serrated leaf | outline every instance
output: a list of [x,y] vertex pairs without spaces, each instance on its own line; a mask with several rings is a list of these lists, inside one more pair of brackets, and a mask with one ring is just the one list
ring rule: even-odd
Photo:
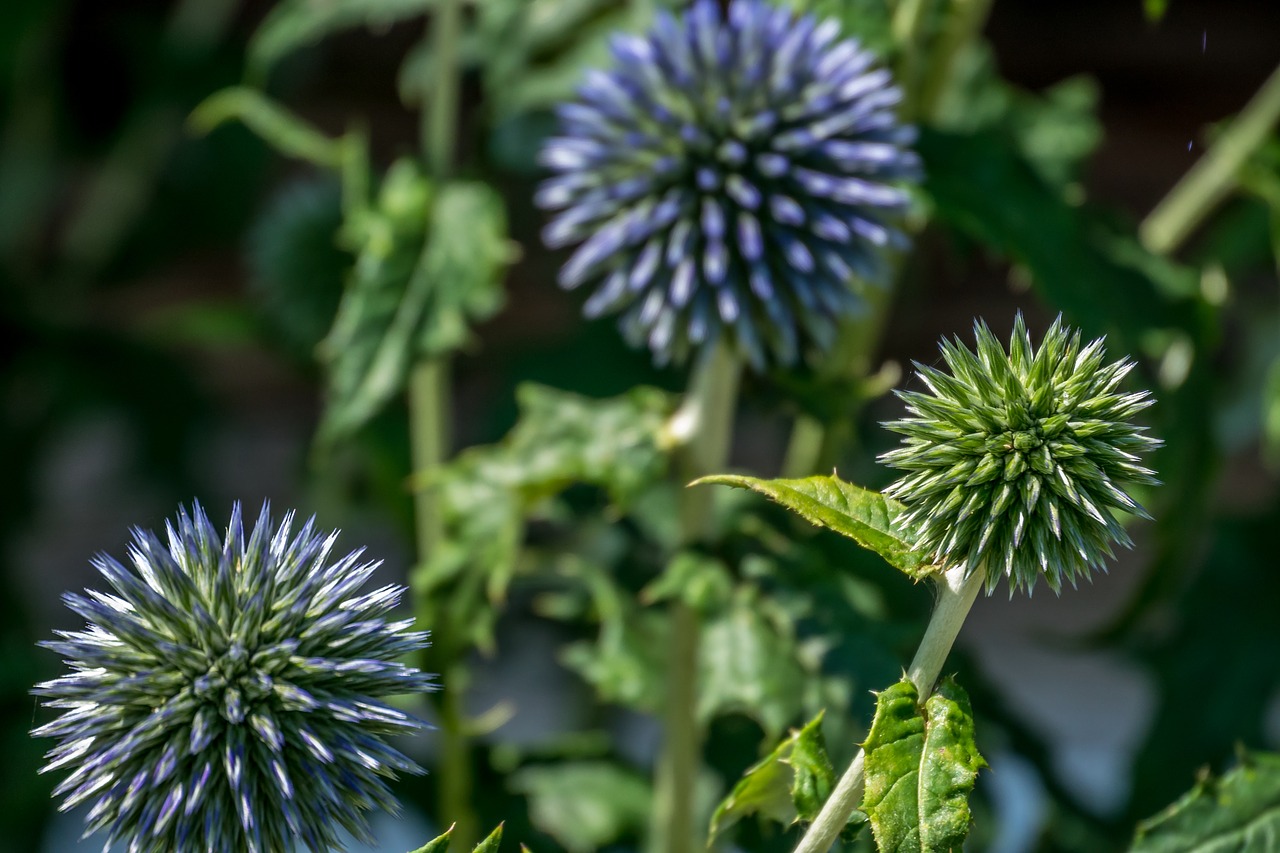
[[753,490],[790,509],[812,523],[849,537],[865,548],[878,554],[892,566],[915,578],[928,574],[930,568],[911,545],[910,532],[901,528],[896,522],[905,509],[901,504],[879,493],[850,484],[833,475],[794,479],[769,480],[737,475],[715,475],[702,478],[690,485],[718,484]]
[[384,28],[398,21],[424,14],[435,5],[436,0],[324,0],[284,0],[274,6],[250,39],[247,50],[250,75],[262,79],[280,59],[299,48],[342,30],[361,26]]
[[500,847],[504,827],[501,823],[495,830],[474,848],[473,853],[497,853]]
[[1240,765],[1220,778],[1204,778],[1189,792],[1161,813],[1139,824],[1131,853],[1210,853],[1214,851],[1237,851],[1241,853],[1272,853],[1280,843],[1280,755],[1261,753],[1247,753],[1241,756]]
[[942,853],[961,850],[971,822],[968,801],[979,769],[986,765],[973,742],[974,726],[967,695],[952,679],[945,679],[921,709],[915,686],[906,678],[878,695],[875,716],[864,746],[866,785],[862,810],[868,815],[878,849],[900,853]]
[[824,713],[820,713],[802,728],[791,732],[770,754],[747,770],[729,795],[720,803],[712,817],[709,833],[712,841],[742,818],[753,814],[784,824],[813,820],[830,794],[836,780],[821,731]]
[[530,766],[517,771],[510,779],[511,789],[528,797],[531,823],[555,839],[570,853],[588,853],[605,847],[627,837],[638,837],[647,825],[651,811],[651,792],[648,782],[637,773],[606,761],[584,761]]

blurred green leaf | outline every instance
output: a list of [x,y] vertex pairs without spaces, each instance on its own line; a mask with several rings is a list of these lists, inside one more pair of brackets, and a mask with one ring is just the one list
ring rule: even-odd
[[726,564],[699,552],[681,551],[671,560],[661,575],[642,591],[641,598],[647,604],[676,599],[684,602],[697,611],[705,613],[719,610],[725,607],[731,599],[733,588],[733,579]]
[[863,808],[869,818],[878,849],[901,853],[932,853],[962,849],[970,824],[969,798],[978,772],[985,764],[974,743],[973,719],[967,696],[952,678],[944,679],[921,709],[916,689],[906,678],[878,695],[876,714],[864,746],[866,786]]
[[511,789],[528,797],[531,822],[540,830],[552,836],[570,853],[589,853],[626,838],[639,836],[649,821],[652,796],[648,782],[635,772],[606,761],[580,761],[524,767],[513,774],[510,780]]
[[328,176],[292,182],[275,194],[252,228],[247,249],[251,292],[274,333],[274,341],[302,364],[315,361],[315,349],[333,323],[342,294],[344,280],[354,260],[351,254],[338,245],[337,237],[342,221],[342,201],[338,182]]
[[[827,753],[821,729],[824,714],[821,712],[801,729],[791,731],[770,754],[747,770],[728,796],[720,803],[712,817],[709,833],[711,841],[738,821],[751,814],[784,824],[813,821],[836,783],[835,772]],[[865,820],[861,815],[851,821],[851,825],[858,825]]]
[[902,505],[892,499],[841,480],[835,475],[804,478],[767,480],[740,475],[716,475],[699,479],[693,485],[718,484],[753,490],[790,509],[814,524],[834,531],[850,538],[884,558],[890,565],[915,578],[928,574],[929,568],[911,545],[908,532],[901,529],[896,520],[903,511]]
[[728,610],[707,620],[703,627],[700,641],[698,715],[705,720],[727,713],[741,713],[759,722],[769,740],[776,739],[801,712],[805,692],[806,674],[798,659],[793,627],[780,608],[749,586],[740,586]]
[[353,275],[332,328],[320,351],[329,368],[329,397],[320,430],[322,445],[349,436],[403,390],[413,361],[447,354],[467,341],[471,324],[489,317],[502,305],[502,276],[514,253],[507,237],[501,198],[485,184],[467,182],[449,183],[434,189],[415,162],[405,157],[393,164],[384,181],[376,208],[356,214],[347,234],[361,245]]
[[1237,767],[1220,778],[1204,777],[1185,795],[1159,814],[1139,824],[1131,853],[1207,853],[1230,850],[1242,853],[1268,853],[1275,850],[1280,836],[1280,756],[1266,753],[1244,753]]
[[508,238],[505,212],[501,196],[487,184],[476,182],[452,182],[440,187],[433,204],[426,252],[422,260],[422,277],[430,284],[429,299],[417,337],[417,352],[420,357],[431,357],[453,351],[468,341],[471,325],[489,318],[501,308],[504,296],[502,285],[506,267],[516,259],[517,247]]
[[273,7],[249,41],[247,59],[250,76],[262,81],[278,61],[295,50],[339,31],[356,27],[385,28],[398,21],[424,14],[436,4],[435,0],[309,0],[283,0]]
[[1090,333],[1115,331],[1126,349],[1139,352],[1151,329],[1197,329],[1203,321],[1195,276],[1151,255],[1139,246],[1131,233],[1121,232],[1083,206],[1070,205],[1046,183],[1007,135],[991,130],[964,134],[924,129],[918,144],[927,176],[925,185],[940,220],[1029,268],[1044,297]]
[[1263,426],[1262,435],[1265,453],[1271,466],[1280,466],[1280,357],[1271,364],[1263,390],[1264,399],[1263,410]]
[[[415,487],[436,489],[445,534],[414,578],[415,591],[439,604],[437,618],[456,629],[459,641],[490,645],[494,603],[501,601],[515,572],[527,518],[551,498],[572,484],[589,484],[604,490],[616,504],[624,506],[666,473],[667,451],[662,442],[662,430],[675,401],[666,392],[640,387],[616,399],[596,400],[532,384],[517,389],[520,417],[508,436],[499,444],[468,449]],[[597,590],[602,597],[610,590]]]

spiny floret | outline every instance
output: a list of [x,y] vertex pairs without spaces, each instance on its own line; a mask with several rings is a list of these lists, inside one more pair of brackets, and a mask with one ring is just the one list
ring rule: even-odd
[[1154,402],[1147,392],[1123,393],[1118,387],[1135,364],[1128,359],[1106,364],[1102,338],[1082,347],[1080,333],[1067,328],[1059,316],[1035,351],[1021,315],[1016,318],[1007,353],[984,322],[975,324],[976,352],[956,340],[942,342],[941,350],[950,374],[916,363],[917,374],[930,393],[898,392],[911,416],[884,426],[906,436],[902,447],[881,455],[881,461],[908,472],[886,491],[909,506],[902,523],[917,533],[919,545],[943,568],[962,567],[972,572],[985,565],[988,594],[1004,574],[1012,589],[1032,589],[1040,573],[1056,593],[1065,579],[1074,585],[1113,555],[1112,544],[1132,545],[1114,510],[1149,517],[1126,490],[1135,484],[1156,484],[1153,472],[1140,464],[1142,455],[1161,444],[1129,420]]
[[590,318],[620,312],[622,330],[633,345],[648,345],[659,362],[686,360],[690,353],[723,336],[755,367],[795,361],[807,344],[830,345],[837,319],[861,306],[860,290],[883,279],[882,249],[906,240],[889,222],[906,207],[908,195],[897,181],[918,178],[919,158],[909,148],[915,131],[899,124],[893,112],[902,94],[855,40],[839,38],[839,25],[757,0],[736,0],[723,18],[718,0],[697,0],[680,20],[662,12],[648,35],[614,37],[612,70],[590,72],[576,102],[559,107],[560,134],[547,142],[540,161],[555,173],[536,194],[539,206],[560,212],[542,233],[552,248],[582,243],[559,274],[562,287],[597,286],[583,309]]
[[383,697],[433,690],[433,678],[399,661],[428,645],[428,635],[388,618],[404,589],[392,585],[357,595],[379,564],[361,561],[362,550],[330,560],[337,534],[316,533],[313,519],[292,535],[292,513],[276,529],[265,505],[247,541],[237,503],[224,539],[197,504],[167,527],[167,546],[151,532],[135,529],[129,552],[132,569],[103,554],[93,562],[113,591],[63,595],[68,607],[89,621],[84,631],[57,632],[61,639],[40,644],[63,655],[73,672],[34,688],[61,716],[32,734],[60,739],[43,771],[71,770],[54,794],[65,797],[61,811],[91,802],[85,835],[101,832],[133,853],[172,851],[284,851],[299,843],[316,852],[337,847],[340,828],[371,842],[366,812],[374,808],[398,810],[387,783],[398,774],[422,771],[383,739],[420,730],[424,723],[383,701]]

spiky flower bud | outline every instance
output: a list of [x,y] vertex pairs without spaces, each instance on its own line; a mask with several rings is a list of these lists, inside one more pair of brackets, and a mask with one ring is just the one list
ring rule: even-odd
[[366,811],[398,808],[386,783],[399,772],[420,773],[418,766],[383,741],[386,736],[415,732],[424,724],[381,698],[433,689],[432,678],[398,660],[428,645],[426,632],[408,632],[409,622],[388,619],[403,590],[391,585],[357,596],[379,563],[361,561],[362,550],[333,561],[330,556],[337,534],[318,534],[310,520],[294,535],[291,514],[276,528],[265,505],[246,542],[238,504],[223,538],[198,504],[167,526],[167,547],[151,532],[136,530],[129,551],[132,569],[103,554],[93,561],[113,591],[64,595],[65,603],[90,624],[41,645],[63,655],[73,672],[34,688],[61,716],[32,734],[59,739],[44,770],[69,769],[71,774],[55,789],[63,811],[91,801],[86,834],[102,832],[134,853],[145,851],[285,851],[300,842],[315,852],[334,848],[340,828],[369,840]]
[[971,572],[985,565],[988,594],[1005,575],[1013,589],[1032,589],[1040,573],[1056,593],[1065,579],[1073,584],[1113,555],[1111,543],[1132,544],[1113,510],[1147,516],[1126,490],[1135,484],[1155,484],[1153,472],[1140,464],[1140,456],[1161,444],[1129,420],[1153,402],[1147,392],[1123,393],[1116,389],[1134,364],[1128,359],[1106,364],[1102,338],[1082,347],[1079,331],[1072,331],[1058,318],[1034,351],[1021,315],[1017,316],[1007,352],[983,321],[975,325],[976,353],[956,339],[940,344],[950,374],[916,363],[917,374],[931,393],[899,392],[912,417],[884,425],[906,436],[903,447],[881,455],[881,461],[908,472],[886,491],[909,506],[902,522],[917,531],[919,545],[943,568],[963,567]]
[[915,131],[898,123],[893,111],[901,96],[886,70],[872,68],[873,57],[853,40],[839,38],[839,25],[757,0],[735,0],[723,19],[717,0],[697,0],[681,19],[662,13],[647,36],[617,36],[612,43],[614,68],[589,74],[576,102],[559,107],[560,132],[542,150],[542,163],[556,173],[539,189],[537,203],[559,213],[544,231],[544,242],[554,248],[582,242],[560,273],[561,286],[599,285],[584,306],[588,317],[620,312],[623,333],[633,345],[647,344],[659,362],[679,361],[721,335],[754,366],[794,362],[806,343],[830,344],[838,317],[860,306],[859,289],[883,277],[880,248],[905,241],[888,221],[905,207],[908,196],[894,181],[917,176],[920,160],[908,148]]

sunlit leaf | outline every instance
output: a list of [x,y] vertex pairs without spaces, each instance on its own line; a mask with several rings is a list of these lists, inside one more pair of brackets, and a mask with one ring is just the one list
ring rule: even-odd
[[961,850],[970,827],[969,801],[979,769],[986,765],[973,742],[974,728],[968,698],[953,680],[945,678],[921,709],[914,684],[904,679],[878,695],[876,713],[866,741],[864,812],[868,815],[879,850],[903,853],[938,853]]
[[836,476],[817,476],[801,479],[781,479],[769,480],[737,475],[716,475],[699,479],[694,485],[718,484],[754,490],[794,511],[812,523],[844,535],[884,558],[889,564],[915,578],[927,573],[929,568],[911,545],[909,531],[902,530],[894,521],[904,510],[899,503],[876,492],[847,483]]

